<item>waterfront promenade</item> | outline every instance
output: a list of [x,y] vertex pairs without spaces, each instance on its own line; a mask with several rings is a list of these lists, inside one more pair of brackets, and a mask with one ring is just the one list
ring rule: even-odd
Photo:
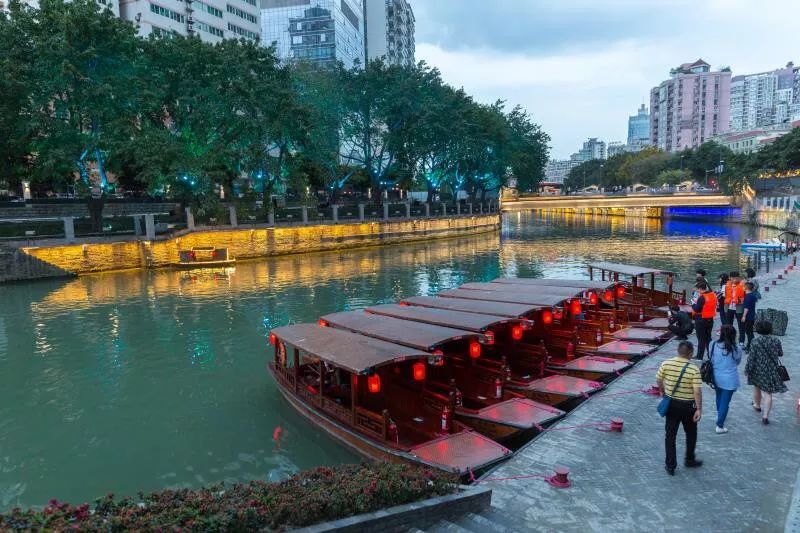
[[[440,524],[434,531],[484,530],[507,531],[632,531],[753,531],[772,532],[800,532],[800,516],[788,517],[794,493],[796,513],[799,493],[794,491],[800,465],[800,420],[797,409],[800,390],[800,359],[796,348],[800,340],[800,269],[789,272],[787,282],[764,293],[759,306],[786,310],[790,316],[787,335],[782,338],[785,364],[792,378],[787,393],[776,396],[768,427],[761,424],[760,415],[751,408],[751,387],[746,384],[734,395],[728,420],[729,434],[717,435],[714,431],[716,410],[713,391],[704,385],[704,408],[699,430],[697,455],[705,464],[699,469],[684,469],[681,461],[674,478],[664,472],[664,422],[655,411],[658,398],[641,393],[624,393],[653,386],[657,364],[674,354],[678,341],[667,342],[659,351],[566,417],[556,428],[608,421],[615,416],[624,419],[624,433],[602,432],[592,428],[556,430],[545,433],[489,475],[488,479],[551,474],[555,464],[570,467],[572,487],[565,489],[553,488],[538,476],[485,482],[493,489],[492,508],[481,516],[467,516],[455,524]],[[773,269],[773,273],[761,275],[762,288],[782,270]],[[682,459],[684,439],[680,432],[677,451]]]

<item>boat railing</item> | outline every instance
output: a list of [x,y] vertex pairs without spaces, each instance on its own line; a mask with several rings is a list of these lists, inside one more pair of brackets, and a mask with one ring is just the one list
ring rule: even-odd
[[306,403],[313,406],[319,407],[321,402],[319,392],[316,388],[311,385],[301,386],[296,388],[296,394]]
[[295,380],[294,369],[287,368],[279,364],[274,364],[273,367],[275,370],[278,377],[283,381],[285,386],[291,390],[295,390]]
[[323,396],[322,398],[321,405],[322,410],[331,415],[340,421],[349,424],[351,424],[353,420],[353,413],[351,409],[342,405],[334,400]]
[[386,427],[385,418],[382,416],[360,407],[356,407],[355,412],[355,426],[359,429],[377,438],[384,439],[386,432]]

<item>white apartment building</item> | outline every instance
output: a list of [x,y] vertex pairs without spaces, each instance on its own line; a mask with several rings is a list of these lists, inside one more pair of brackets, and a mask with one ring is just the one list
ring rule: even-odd
[[564,180],[568,176],[571,169],[579,165],[581,161],[570,159],[566,160],[549,160],[545,169],[545,177],[544,182],[548,184],[563,184]]
[[365,64],[364,27],[364,6],[362,0],[261,0],[261,15],[262,45],[267,46],[274,46],[278,57],[284,60],[307,61],[320,66],[329,66],[340,60],[346,68]]
[[576,153],[571,155],[571,159],[580,162],[596,159],[607,159],[607,147],[605,142],[596,138],[590,138],[584,142],[582,148]]
[[[115,15],[119,16],[120,12],[119,6],[116,1],[108,0],[95,0],[100,5],[106,7],[112,11]],[[7,11],[10,4],[10,0],[0,0],[0,11]],[[30,5],[31,7],[38,8],[39,6],[39,0],[24,0],[26,4]]]
[[784,68],[771,71],[733,77],[731,81],[731,132],[745,132],[765,127],[788,122],[800,118],[800,69],[790,62]]
[[365,55],[368,61],[381,58],[388,64],[410,66],[415,64],[415,20],[412,8],[407,0],[365,0],[365,11],[364,18],[366,26],[365,39]]
[[140,35],[145,36],[152,34],[177,34],[187,36],[195,36],[212,43],[227,39],[246,39],[256,41],[260,40],[260,11],[258,7],[258,0],[120,0],[120,16],[138,26]]

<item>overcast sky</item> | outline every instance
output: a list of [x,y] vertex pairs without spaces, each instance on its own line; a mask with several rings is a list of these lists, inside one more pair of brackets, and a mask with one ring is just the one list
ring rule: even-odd
[[643,103],[649,104],[649,89],[667,78],[670,67],[704,58],[712,67],[731,66],[735,75],[781,68],[790,60],[800,64],[799,0],[410,0],[416,15],[417,58],[439,68],[446,81],[473,94],[480,101],[506,100],[510,106],[521,103],[552,137],[551,157],[566,158],[588,137],[599,137],[607,141],[626,141],[628,117]]

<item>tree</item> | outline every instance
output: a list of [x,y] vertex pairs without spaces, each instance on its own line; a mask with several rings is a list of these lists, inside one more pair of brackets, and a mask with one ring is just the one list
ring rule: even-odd
[[528,113],[520,106],[516,106],[506,116],[507,121],[510,132],[509,151],[509,161],[511,172],[516,179],[518,189],[525,191],[535,190],[544,178],[544,168],[548,157],[550,137],[542,131],[540,126],[534,123]]

